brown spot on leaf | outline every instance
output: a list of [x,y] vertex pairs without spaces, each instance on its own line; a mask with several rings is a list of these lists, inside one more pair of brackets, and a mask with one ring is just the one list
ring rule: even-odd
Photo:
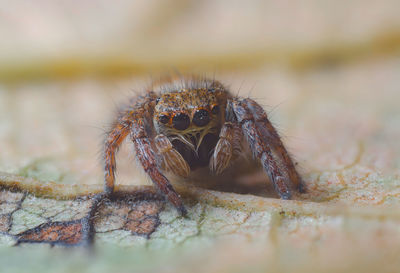
[[149,235],[154,231],[158,224],[158,219],[153,217],[149,217],[141,220],[134,220],[128,221],[124,228],[136,234],[141,235]]
[[143,201],[124,199],[123,200],[103,202],[97,213],[95,221],[95,228],[97,232],[105,232],[115,230],[126,230],[138,235],[149,236],[156,228],[158,224],[158,214],[162,207],[161,202],[157,201]]
[[0,232],[7,232],[9,228],[10,224],[10,216],[8,215],[0,215]]
[[131,211],[130,211],[128,215],[128,219],[137,219],[141,218],[146,214],[143,211],[139,210],[133,210]]
[[124,229],[128,230],[136,234],[141,235],[150,235],[156,228],[158,224],[158,219],[157,215],[160,209],[160,204],[157,202],[141,202],[132,208],[127,217],[127,221],[124,227]]
[[18,236],[18,242],[36,242],[59,243],[71,245],[80,243],[82,239],[83,229],[81,221],[71,221],[69,222],[60,222],[46,223],[35,228],[26,231],[22,233]]
[[128,219],[137,219],[141,218],[145,216],[154,216],[159,212],[160,208],[160,206],[158,202],[141,202],[132,208],[128,215]]

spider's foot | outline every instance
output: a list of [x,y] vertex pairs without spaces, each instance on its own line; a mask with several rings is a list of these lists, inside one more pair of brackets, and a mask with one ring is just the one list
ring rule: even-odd
[[176,207],[178,211],[181,216],[186,218],[188,213],[184,205],[179,205],[181,206]]
[[114,191],[114,187],[110,187],[106,186],[104,188],[104,193],[107,197],[108,196],[112,195]]
[[301,193],[306,193],[307,191],[306,187],[303,181],[300,181],[299,185],[298,186],[298,191]]
[[287,192],[279,192],[279,194],[281,198],[281,199],[286,200],[290,200],[291,198],[291,192],[289,191],[285,191]]
[[281,177],[277,177],[274,184],[275,188],[275,189],[281,198],[281,199],[286,200],[290,200],[292,195],[291,192],[290,188],[287,186],[283,178]]

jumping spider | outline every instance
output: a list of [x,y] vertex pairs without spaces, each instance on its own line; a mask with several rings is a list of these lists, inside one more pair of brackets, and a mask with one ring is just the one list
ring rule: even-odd
[[191,171],[197,168],[208,166],[209,171],[217,175],[221,175],[231,162],[242,155],[244,146],[251,150],[253,156],[262,166],[282,199],[291,199],[291,186],[302,192],[303,188],[302,181],[278,134],[268,119],[267,115],[261,106],[252,99],[233,96],[222,84],[214,80],[192,76],[172,76],[152,85],[143,96],[135,97],[121,113],[108,133],[104,146],[105,190],[106,194],[111,194],[114,190],[116,162],[115,155],[122,141],[129,135],[134,146],[138,160],[155,185],[178,210],[182,215],[186,215],[186,210],[179,196],[162,172],[170,172],[184,178],[188,177]]

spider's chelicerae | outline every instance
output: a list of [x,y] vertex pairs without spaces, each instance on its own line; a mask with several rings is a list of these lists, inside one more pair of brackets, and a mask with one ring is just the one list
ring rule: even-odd
[[127,107],[123,109],[108,134],[104,145],[105,191],[108,195],[113,192],[115,181],[115,155],[122,141],[129,135],[136,151],[136,155],[143,168],[155,185],[178,210],[183,216],[187,213],[180,197],[174,189],[170,182],[163,173],[170,172],[181,177],[187,178],[194,169],[203,168],[216,175],[223,175],[224,170],[236,159],[242,156],[245,149],[249,150],[268,175],[276,190],[282,199],[291,199],[291,188],[303,191],[302,181],[287,151],[283,145],[277,132],[268,119],[266,113],[260,105],[252,99],[233,96],[222,84],[214,80],[192,76],[172,76],[152,85],[144,95],[134,98]]

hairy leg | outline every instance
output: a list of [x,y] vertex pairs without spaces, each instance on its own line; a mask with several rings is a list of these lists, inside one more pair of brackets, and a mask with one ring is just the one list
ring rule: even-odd
[[137,157],[146,173],[148,174],[153,182],[157,187],[167,198],[179,211],[182,215],[186,215],[187,212],[184,206],[180,197],[176,192],[166,177],[162,174],[157,165],[156,158],[153,150],[151,146],[151,142],[146,132],[143,118],[138,117],[133,120],[131,131],[131,139],[134,145],[136,152]]
[[188,177],[190,172],[190,168],[188,164],[182,156],[177,150],[173,148],[172,144],[166,136],[161,134],[155,137],[155,143],[156,147],[162,158],[162,160],[166,170],[171,172],[179,176],[184,177]]
[[105,193],[110,194],[114,191],[115,177],[115,170],[116,166],[115,157],[117,151],[120,145],[129,133],[134,144],[137,156],[145,171],[150,177],[156,186],[179,211],[183,216],[187,213],[179,196],[175,191],[170,183],[167,179],[160,171],[156,163],[156,158],[151,146],[150,139],[145,128],[145,120],[151,120],[155,100],[156,96],[153,92],[149,92],[146,96],[138,97],[131,101],[131,105],[121,114],[108,134],[105,143],[104,149],[105,183]]
[[256,123],[258,129],[261,134],[266,140],[273,150],[279,157],[288,172],[290,179],[296,188],[301,192],[305,191],[304,185],[300,176],[296,170],[294,165],[276,130],[268,119],[267,115],[263,108],[257,103],[251,99],[244,99],[243,101],[247,106],[247,107],[252,114]]
[[[284,199],[291,199],[290,182],[291,184],[290,174],[292,163],[288,165],[283,157],[276,149],[277,141],[274,137],[279,137],[274,129],[276,136],[272,133],[269,130],[265,123],[266,115],[263,109],[259,106],[255,109],[262,110],[262,113],[253,113],[251,107],[255,108],[253,104],[252,106],[247,98],[243,100],[233,100],[229,102],[234,114],[242,129],[242,131],[255,157],[259,159],[263,167],[269,176],[275,188],[283,200]],[[295,185],[297,181],[292,181]],[[274,142],[270,142],[272,138]],[[265,133],[269,133],[266,136]]]
[[104,154],[103,152],[105,179],[104,190],[106,194],[111,194],[114,189],[115,180],[116,162],[115,157],[119,147],[122,142],[126,137],[129,133],[130,129],[130,123],[126,117],[120,117],[114,125],[107,135],[104,146]]
[[[134,118],[134,114],[140,114],[144,116],[148,111],[148,113],[152,112],[150,103],[156,96],[153,92],[149,92],[146,96],[141,96],[133,98],[129,103],[130,104],[122,108],[117,119],[114,123],[111,129],[108,133],[105,141],[103,151],[104,169],[105,173],[104,190],[106,194],[111,194],[114,189],[115,182],[116,162],[115,157],[119,147],[123,141],[129,133],[131,129],[132,122]],[[140,109],[140,111],[136,111],[135,109]]]

